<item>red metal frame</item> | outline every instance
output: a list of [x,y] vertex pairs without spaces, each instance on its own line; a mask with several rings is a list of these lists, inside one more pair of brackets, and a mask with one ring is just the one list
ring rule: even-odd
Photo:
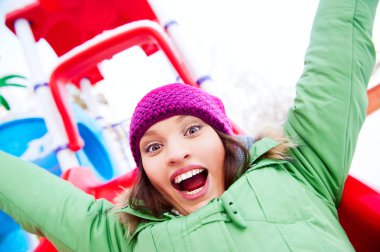
[[367,94],[368,98],[368,104],[367,113],[368,115],[380,108],[380,84],[379,84],[374,87],[368,90]]
[[339,221],[346,232],[356,251],[361,252],[365,252],[380,251],[380,190],[370,186],[351,176],[349,176],[346,181],[340,206],[338,209]]
[[78,49],[76,53],[69,56],[56,67],[51,76],[49,84],[53,97],[63,120],[69,141],[69,149],[76,151],[83,147],[83,141],[80,137],[74,118],[71,115],[69,107],[66,100],[65,89],[65,85],[75,78],[81,71],[85,71],[90,68],[120,52],[134,46],[148,43],[152,43],[158,46],[164,53],[183,81],[193,86],[197,86],[196,82],[190,75],[172,44],[170,42],[164,30],[158,24],[151,21],[137,21],[123,27],[124,29],[109,35],[96,43],[85,47],[81,50]]

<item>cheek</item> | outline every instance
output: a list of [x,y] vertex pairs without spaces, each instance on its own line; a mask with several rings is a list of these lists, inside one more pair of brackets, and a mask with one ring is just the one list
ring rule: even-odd
[[217,168],[217,172],[221,177],[221,178],[225,177],[223,176],[224,172],[225,154],[225,150],[222,144],[221,147],[216,149],[215,152],[216,153],[217,153],[215,157],[215,164]]
[[144,170],[149,180],[156,189],[160,191],[160,189],[164,187],[164,186],[167,181],[165,180],[164,171],[161,169],[159,168],[162,166],[158,165],[157,161],[150,159],[144,160],[143,158],[142,163]]
[[225,157],[225,150],[223,144],[217,135],[216,137],[215,137],[211,139],[207,139],[201,143],[199,149],[198,147],[198,151],[199,155],[201,155],[203,160],[205,160],[210,167],[215,167],[216,170],[222,172],[223,170],[224,163]]

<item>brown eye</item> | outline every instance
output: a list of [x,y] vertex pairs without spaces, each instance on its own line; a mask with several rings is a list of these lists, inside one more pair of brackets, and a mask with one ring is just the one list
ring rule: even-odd
[[197,132],[201,129],[201,126],[199,125],[193,125],[189,127],[186,131],[185,135],[191,135]]
[[161,145],[157,143],[153,143],[155,144],[151,144],[146,147],[145,150],[146,153],[149,153],[157,151],[161,148]]

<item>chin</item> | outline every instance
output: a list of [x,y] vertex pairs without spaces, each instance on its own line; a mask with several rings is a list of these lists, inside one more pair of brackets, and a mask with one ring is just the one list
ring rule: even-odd
[[211,198],[204,199],[199,202],[195,203],[192,205],[188,205],[181,207],[180,206],[181,211],[178,211],[183,215],[187,215],[192,213],[208,204],[214,197],[209,197]]

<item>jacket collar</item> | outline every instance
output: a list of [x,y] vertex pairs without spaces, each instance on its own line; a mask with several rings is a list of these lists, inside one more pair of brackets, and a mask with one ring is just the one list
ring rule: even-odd
[[138,210],[136,210],[128,206],[126,206],[114,212],[119,213],[127,213],[138,217],[144,219],[148,221],[152,221],[157,222],[168,220],[177,217],[173,214],[169,213],[163,213],[165,214],[161,217],[156,217],[152,216],[149,212],[142,212]]
[[271,149],[277,146],[280,143],[268,137],[264,137],[251,146],[251,147],[249,150],[250,155],[251,159],[251,163],[253,163],[264,154],[270,150]]

